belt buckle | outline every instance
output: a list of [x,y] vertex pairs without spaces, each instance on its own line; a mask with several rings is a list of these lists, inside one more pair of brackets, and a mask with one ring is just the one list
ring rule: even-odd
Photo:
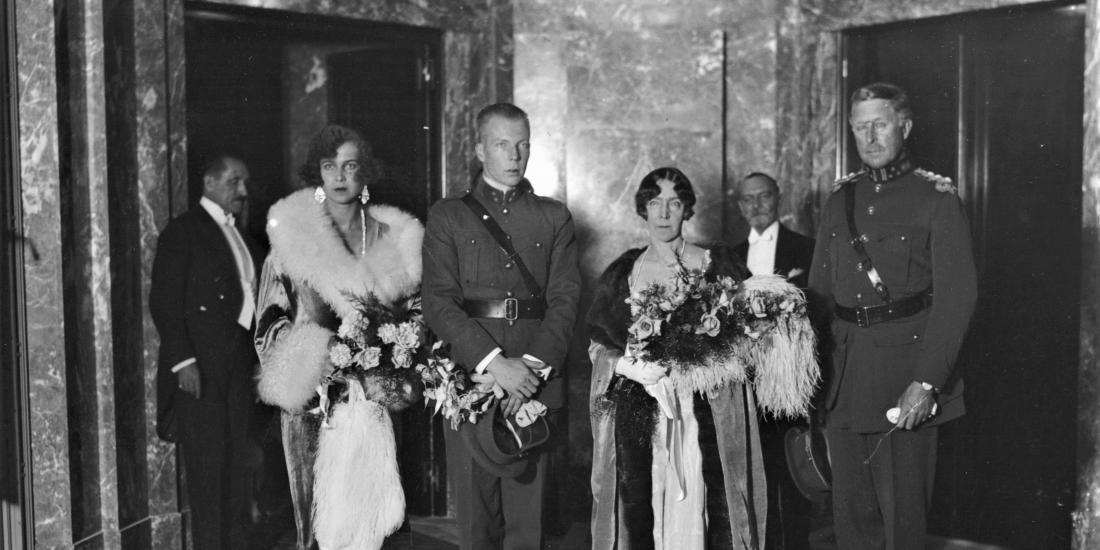
[[504,300],[505,308],[504,316],[506,320],[511,321],[517,320],[519,311],[518,302],[517,298],[507,298]]
[[864,307],[857,307],[855,309],[857,326],[861,328],[867,328],[871,325],[868,310],[868,308]]

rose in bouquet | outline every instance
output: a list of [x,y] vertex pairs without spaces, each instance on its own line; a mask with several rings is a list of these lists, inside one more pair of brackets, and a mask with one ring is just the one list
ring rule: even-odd
[[391,411],[402,410],[421,398],[422,388],[418,373],[412,367],[426,358],[428,351],[425,346],[426,332],[417,300],[412,298],[389,307],[383,305],[372,295],[364,297],[349,295],[349,299],[355,306],[355,310],[344,317],[338,331],[329,343],[329,358],[333,366],[332,371],[322,377],[318,390],[320,402],[316,411],[324,416],[326,425],[333,404],[347,402],[352,381],[361,385],[365,398],[378,403]]

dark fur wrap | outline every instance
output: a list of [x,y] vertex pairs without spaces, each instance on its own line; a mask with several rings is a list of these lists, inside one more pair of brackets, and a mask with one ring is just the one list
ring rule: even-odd
[[[659,416],[656,400],[645,391],[641,384],[617,375],[606,397],[613,410],[616,454],[616,482],[625,532],[619,532],[620,543],[633,550],[653,548],[652,468],[652,439]],[[629,277],[635,263],[645,249],[630,249],[608,267],[597,283],[592,304],[586,319],[591,339],[607,347],[624,351],[631,322],[629,306],[624,301],[629,294]],[[733,548],[721,462],[711,408],[705,397],[695,394],[694,412],[699,424],[699,443],[703,458],[703,477],[708,490],[706,505],[708,517],[708,548]],[[727,275],[740,282],[750,275],[743,261],[732,248],[724,246],[710,247],[711,263],[705,277],[711,281]]]

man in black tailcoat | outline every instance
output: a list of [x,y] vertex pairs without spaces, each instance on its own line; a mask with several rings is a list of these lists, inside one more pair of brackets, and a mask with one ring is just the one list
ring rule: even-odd
[[240,159],[224,156],[213,161],[203,171],[203,195],[199,204],[172,221],[161,231],[153,267],[149,307],[160,338],[157,384],[158,434],[181,445],[191,513],[192,541],[198,550],[226,550],[247,548],[246,517],[250,484],[243,464],[252,402],[252,375],[257,361],[251,337],[261,253],[250,239],[236,228],[235,221],[247,198],[248,169]]
[[[428,326],[450,346],[455,361],[470,372],[489,373],[507,394],[500,407],[509,416],[530,400],[541,402],[553,415],[564,405],[561,375],[576,316],[580,283],[577,248],[572,217],[563,203],[536,195],[524,176],[530,152],[530,126],[526,113],[514,105],[504,103],[488,106],[478,114],[476,152],[483,168],[469,188],[467,198],[440,200],[429,212],[423,246],[423,310]],[[462,425],[463,433],[446,429],[448,475],[455,491],[457,520],[462,550],[540,550],[542,539],[542,509],[548,452],[545,445],[504,468],[486,460],[484,449],[469,435],[475,426]],[[510,257],[485,225],[482,216],[495,220],[518,257]],[[485,212],[477,215],[464,200],[473,199]]]
[[[774,178],[762,172],[753,172],[745,177],[737,186],[737,199],[740,212],[749,224],[750,232],[746,240],[734,248],[754,275],[767,273],[780,275],[801,289],[806,290],[815,241],[789,229],[778,221],[779,188]],[[760,418],[761,441],[768,492],[768,515],[766,525],[765,548],[769,550],[800,550],[808,548],[810,512],[810,503],[800,494],[789,473],[784,447],[784,435],[788,428],[804,422],[777,418]]]
[[969,227],[962,203],[949,179],[918,168],[904,147],[914,122],[906,93],[895,85],[880,83],[858,88],[851,97],[849,122],[864,169],[838,181],[822,212],[809,286],[832,310],[832,358],[824,399],[827,439],[832,470],[834,522],[839,549],[925,549],[926,515],[935,471],[938,426],[963,414],[962,381],[953,368],[976,302],[976,278]]

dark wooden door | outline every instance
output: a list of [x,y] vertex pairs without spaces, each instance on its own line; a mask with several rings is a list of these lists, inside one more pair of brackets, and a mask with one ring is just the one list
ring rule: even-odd
[[[358,130],[372,146],[374,156],[381,162],[382,178],[370,186],[371,201],[399,207],[425,221],[428,209],[439,197],[441,186],[437,184],[440,156],[435,145],[438,131],[435,127],[433,61],[430,49],[414,42],[399,44],[389,44],[353,51],[330,54],[326,59],[330,79],[329,112],[330,121]],[[413,407],[396,417],[395,430],[398,440],[398,452],[408,512],[419,515],[445,515],[447,511],[446,466],[441,418],[432,418],[432,409]]]
[[438,198],[439,186],[433,184],[433,174],[439,170],[438,151],[433,151],[434,135],[433,97],[434,85],[432,74],[434,62],[427,47],[411,43],[385,45],[354,51],[331,54],[326,59],[330,80],[330,121],[357,129],[370,144],[383,169],[382,179],[370,188],[372,200],[397,206],[425,221],[428,207]]
[[[846,94],[859,85],[878,80],[895,82],[911,92],[915,123],[911,139],[912,152],[927,168],[956,179],[970,216],[979,272],[979,302],[958,367],[966,381],[967,416],[941,430],[940,464],[930,523],[932,533],[998,544],[1018,550],[1069,548],[1076,472],[1076,412],[1080,278],[1084,10],[1079,6],[1049,6],[1036,9],[1010,9],[846,32]],[[851,137],[846,139],[846,169],[859,166]]]

